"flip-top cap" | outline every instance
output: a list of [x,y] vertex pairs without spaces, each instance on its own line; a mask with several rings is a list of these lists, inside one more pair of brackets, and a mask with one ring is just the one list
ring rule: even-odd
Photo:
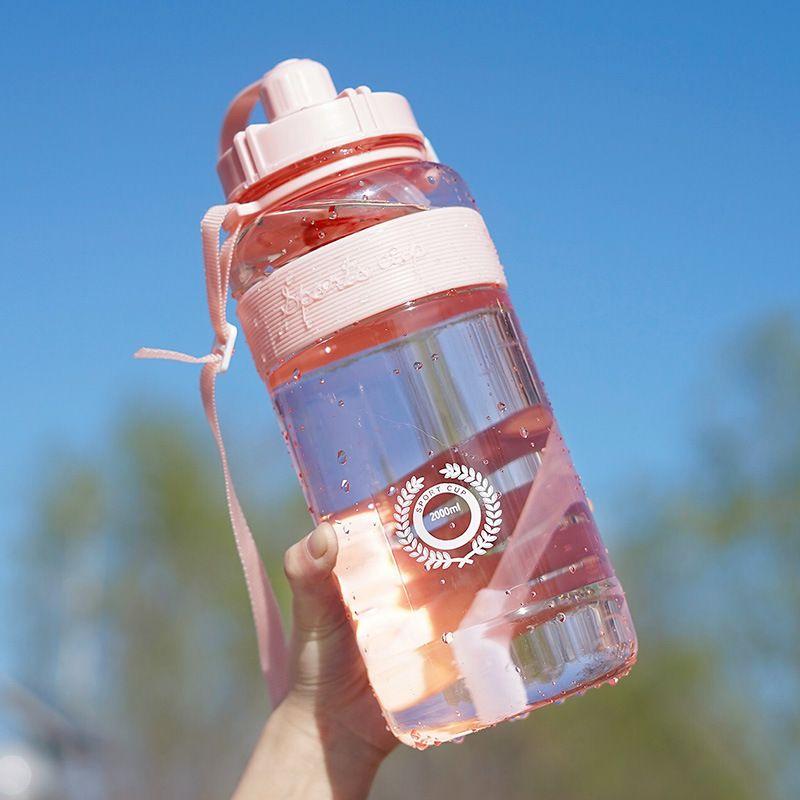
[[[331,164],[342,155],[332,152],[348,145],[355,146],[352,154],[345,154],[349,160],[373,161],[378,158],[419,159],[428,157],[428,146],[406,99],[397,93],[373,92],[365,86],[337,92],[328,70],[320,63],[306,59],[291,59],[280,63],[256,82],[240,92],[229,108],[223,124],[217,170],[228,200],[235,201],[243,197],[251,188],[288,167],[315,156],[331,152]],[[264,124],[247,124],[251,111],[260,97],[268,122]],[[323,167],[315,163],[309,171],[309,179],[316,180]],[[293,176],[293,189],[297,188],[298,176]]]

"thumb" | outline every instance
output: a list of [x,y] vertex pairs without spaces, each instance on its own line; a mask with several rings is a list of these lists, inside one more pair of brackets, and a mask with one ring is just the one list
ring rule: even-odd
[[338,554],[337,537],[330,523],[322,523],[306,537],[288,549],[284,559],[284,569],[293,593],[293,619],[292,650],[297,688],[318,686],[322,682],[334,681],[340,676],[336,674],[344,666],[341,662],[342,643],[352,638],[337,580],[332,571]]
[[306,537],[292,546],[285,554],[284,569],[293,593],[293,610],[295,631],[318,635],[333,622],[338,623],[340,617],[344,616],[336,580],[332,572],[338,553],[338,545],[335,533],[330,523],[322,523]]

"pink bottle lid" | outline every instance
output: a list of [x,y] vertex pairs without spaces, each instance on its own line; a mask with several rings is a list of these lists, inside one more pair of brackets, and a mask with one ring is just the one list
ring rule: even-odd
[[[229,107],[223,124],[217,170],[228,201],[235,202],[244,198],[249,189],[285,169],[314,156],[323,156],[330,150],[330,157],[311,164],[308,170],[282,180],[280,189],[269,189],[270,200],[277,200],[340,170],[377,161],[435,159],[435,155],[418,126],[408,102],[402,95],[389,92],[372,92],[366,85],[337,92],[328,70],[320,63],[306,59],[291,59],[278,64],[258,81],[243,89]],[[268,120],[266,124],[247,124],[253,108],[259,97]],[[384,139],[378,146],[363,147],[363,142]],[[352,153],[338,150],[353,145]]]

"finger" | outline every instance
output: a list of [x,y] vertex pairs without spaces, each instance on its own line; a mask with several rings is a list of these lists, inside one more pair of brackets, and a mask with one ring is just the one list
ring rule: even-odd
[[337,582],[332,572],[338,553],[338,545],[335,533],[330,523],[322,523],[306,537],[288,549],[284,559],[284,569],[293,592],[293,612],[296,632],[317,638],[325,634],[328,629],[339,625],[344,617],[344,612]]

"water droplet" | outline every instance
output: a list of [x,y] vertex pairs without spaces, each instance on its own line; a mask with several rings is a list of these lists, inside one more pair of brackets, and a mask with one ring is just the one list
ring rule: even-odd
[[321,239],[325,238],[325,234],[323,231],[319,231],[318,236],[319,239]]
[[330,354],[332,351],[331,347],[326,345],[324,349],[324,351],[326,354]]
[[340,486],[342,490],[346,493],[349,493],[350,489],[350,483],[347,479],[343,479],[340,485]]
[[556,616],[556,621],[560,623],[562,623],[566,620],[566,616],[563,612],[559,612]]
[[294,381],[299,381],[301,377],[302,373],[299,369],[295,369],[292,374],[292,377]]
[[506,409],[506,405],[504,402],[500,401],[496,403],[496,407],[501,413],[505,411]]
[[432,450],[428,450],[427,453],[428,457],[431,457],[433,455],[433,451]]
[[432,353],[431,355],[431,359],[434,361],[438,361],[439,357],[439,354],[437,353]]
[[525,427],[521,427],[520,429],[520,433],[521,437],[527,439],[529,434],[529,430]]
[[345,406],[343,405],[345,404],[343,399],[340,399],[338,402],[338,406],[341,407]]
[[436,183],[436,177],[430,174],[426,176],[428,183],[432,185]]
[[442,639],[443,643],[448,644],[452,643],[452,642],[454,638],[454,634],[451,632],[447,632],[442,635],[441,639]]
[[337,454],[337,460],[339,464],[346,464],[348,459],[347,455],[344,450],[340,449]]
[[392,485],[388,487],[387,492],[387,496],[391,497],[395,495],[397,490],[395,486]]
[[574,575],[577,569],[575,565],[573,564],[569,566],[569,572]]
[[338,215],[335,206],[331,206],[329,209],[328,214],[328,218],[332,220],[336,219]]
[[511,590],[510,589],[506,589],[505,591],[505,595],[508,596],[511,594]]
[[440,584],[443,585],[446,583],[445,579],[443,578],[440,579]]
[[393,375],[399,375],[400,373],[400,369],[398,368],[393,369]]
[[423,368],[423,364],[419,361],[415,361],[413,365],[415,370],[419,371]]

